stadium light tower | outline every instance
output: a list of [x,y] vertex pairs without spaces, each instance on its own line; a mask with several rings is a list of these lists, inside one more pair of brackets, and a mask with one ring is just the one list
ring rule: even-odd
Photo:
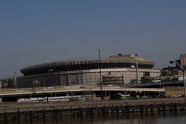
[[101,70],[101,52],[102,51],[98,50],[99,58],[99,63],[100,77],[99,81],[100,85],[100,88],[101,100],[103,100],[102,91],[102,79],[101,75],[102,77]]
[[174,64],[174,63],[178,65],[180,70],[182,71],[183,80],[184,88],[184,92],[185,102],[186,104],[186,90],[185,77],[185,72],[186,68],[185,61],[185,57],[183,61],[184,64],[181,66],[181,64],[179,62],[175,61],[169,61],[170,64]]

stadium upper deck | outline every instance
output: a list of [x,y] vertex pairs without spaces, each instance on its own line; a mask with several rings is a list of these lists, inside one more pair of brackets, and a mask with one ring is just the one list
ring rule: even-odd
[[25,68],[21,69],[21,73],[22,73],[26,76],[31,75],[40,74],[52,72],[70,71],[79,70],[85,70],[96,69],[103,68],[101,69],[114,68],[131,68],[136,67],[136,64],[138,64],[138,68],[147,69],[151,69],[154,67],[154,63],[150,61],[145,60],[144,58],[140,58],[139,56],[135,54],[127,55],[118,54],[118,55],[108,57],[107,59],[101,60],[92,60],[68,61],[59,61],[47,63],[30,66]]

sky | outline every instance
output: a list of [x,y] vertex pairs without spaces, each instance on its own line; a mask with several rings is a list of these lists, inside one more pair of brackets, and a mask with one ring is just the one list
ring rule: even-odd
[[186,15],[186,0],[1,0],[0,3],[0,78],[9,77],[15,75],[20,75],[20,69],[31,65],[59,60],[70,59],[98,59],[98,51],[100,48],[102,58],[106,58],[107,56],[120,53],[124,54],[135,53],[149,60],[154,61],[156,65],[155,68],[161,68],[168,65],[168,61],[178,59],[181,53],[186,53]]

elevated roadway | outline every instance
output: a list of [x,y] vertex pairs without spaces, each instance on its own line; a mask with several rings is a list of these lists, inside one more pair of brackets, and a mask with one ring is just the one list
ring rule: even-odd
[[[92,92],[101,92],[100,87],[70,87],[57,86],[59,87],[54,87],[36,88],[25,88],[3,89],[0,90],[0,97],[14,97],[36,95],[36,96],[39,95],[55,94],[71,93],[75,93]],[[103,87],[102,90],[104,92],[147,92],[160,93],[164,93],[165,91],[165,89],[163,88],[132,88],[114,87]]]

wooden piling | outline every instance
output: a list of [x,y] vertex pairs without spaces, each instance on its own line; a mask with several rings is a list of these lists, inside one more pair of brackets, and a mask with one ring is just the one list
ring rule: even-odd
[[8,120],[7,113],[8,112],[4,112],[4,120],[8,121],[6,120]]

